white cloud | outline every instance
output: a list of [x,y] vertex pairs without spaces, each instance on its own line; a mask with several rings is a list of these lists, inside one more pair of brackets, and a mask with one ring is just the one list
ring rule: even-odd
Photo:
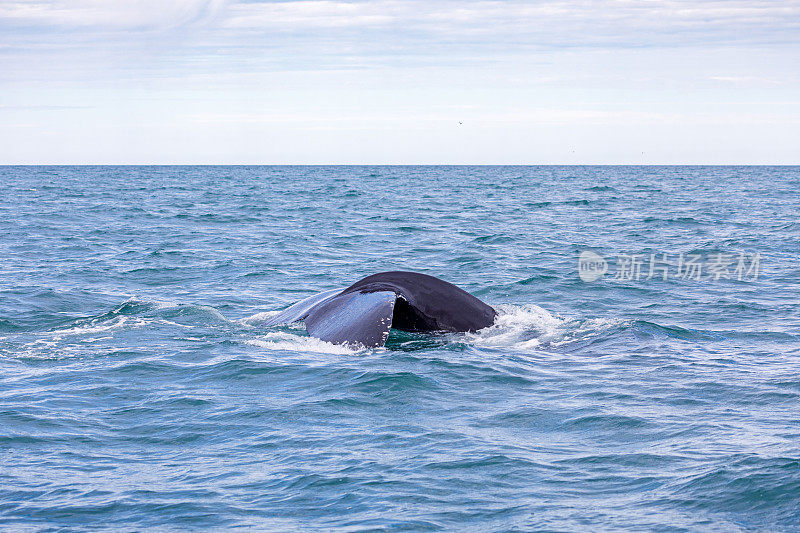
[[399,13],[394,2],[384,2],[380,1],[366,3],[346,2],[327,0],[314,0],[310,1],[251,3],[241,3],[231,6],[223,23],[225,28],[276,29],[295,30],[309,28],[365,27],[384,25],[398,21]]
[[308,40],[326,36],[330,32],[383,30],[387,40],[399,43],[419,41],[475,43],[475,39],[511,45],[562,46],[579,45],[681,45],[687,41],[708,42],[799,41],[800,1],[796,0],[617,0],[605,2],[586,0],[545,0],[534,2],[514,0],[442,0],[433,2],[417,0],[309,0],[287,1],[185,0],[0,0],[0,26],[23,26],[34,32],[39,28],[52,28],[102,31],[140,29],[166,30],[182,25],[203,22],[227,35],[222,44],[237,45],[237,31],[304,33]]
[[386,39],[402,37],[437,38],[465,42],[481,37],[494,42],[541,45],[620,44],[629,45],[684,44],[686,39],[711,41],[798,40],[797,22],[800,18],[800,1],[774,1],[620,0],[609,2],[578,0],[548,0],[536,2],[481,0],[425,2],[414,0],[341,1],[335,0],[301,0],[288,2],[253,2],[230,4],[221,25],[228,28],[268,31],[298,32],[317,29],[346,28],[363,30],[380,29],[387,30]]
[[145,29],[164,30],[180,25],[207,19],[222,7],[224,0],[67,0],[54,0],[4,1],[0,0],[0,25],[7,26],[27,27],[33,31],[37,28],[46,28],[107,31],[125,29]]

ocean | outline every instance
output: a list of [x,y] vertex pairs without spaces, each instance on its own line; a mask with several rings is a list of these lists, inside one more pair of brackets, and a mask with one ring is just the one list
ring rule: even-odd
[[[4,530],[175,530],[251,528],[260,530],[639,531],[798,531],[800,522],[800,167],[638,166],[9,166],[0,168],[0,524]],[[266,319],[300,299],[387,270],[413,270],[451,281],[499,310],[494,326],[474,333],[424,335],[393,331],[385,347],[366,351],[309,338],[302,324],[264,327]]]

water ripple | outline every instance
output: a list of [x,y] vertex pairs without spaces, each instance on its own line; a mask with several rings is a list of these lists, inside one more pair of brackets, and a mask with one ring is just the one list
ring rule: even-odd
[[[517,530],[792,531],[800,528],[800,420],[798,228],[798,167],[1,167],[6,194],[0,196],[0,462],[0,528],[10,530],[256,529],[261,530]],[[393,331],[383,349],[354,349],[309,338],[301,324],[263,328],[264,318],[315,292],[340,288],[372,272],[396,269],[419,270],[454,282],[498,308],[497,323],[477,333],[424,335]],[[761,253],[765,271],[756,281],[612,280],[583,283],[577,276],[577,255],[588,248],[603,253]]]

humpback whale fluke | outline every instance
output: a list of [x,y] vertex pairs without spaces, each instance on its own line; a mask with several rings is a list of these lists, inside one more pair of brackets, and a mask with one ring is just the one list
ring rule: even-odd
[[310,335],[328,342],[376,347],[384,345],[391,328],[413,332],[460,332],[475,331],[492,325],[497,313],[492,307],[452,284],[431,276],[414,272],[395,271],[374,274],[360,280],[344,290],[337,289],[317,294],[296,303],[267,321],[265,325],[269,326],[303,320]]

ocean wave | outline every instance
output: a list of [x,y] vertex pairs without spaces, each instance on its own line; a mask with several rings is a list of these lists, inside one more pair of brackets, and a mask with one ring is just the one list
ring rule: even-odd
[[[444,335],[411,333],[393,330],[385,347],[405,351],[436,348],[451,349],[462,344],[483,348],[501,349],[506,348],[524,351],[547,349],[556,349],[574,342],[596,338],[633,322],[614,319],[580,319],[557,316],[537,305],[518,305],[502,304],[495,307],[499,312],[494,324],[477,332]],[[248,344],[267,349],[281,350],[312,351],[331,353],[354,353],[361,350],[349,348],[342,349],[340,345],[323,342],[303,334],[305,328],[302,322],[279,326],[279,330],[268,332],[264,337],[246,340]],[[280,311],[267,311],[254,314],[238,321],[245,326],[256,327]]]
[[58,360],[83,355],[90,346],[106,345],[110,348],[117,342],[125,342],[124,338],[115,337],[137,330],[161,331],[174,340],[184,339],[190,330],[216,329],[226,333],[239,327],[237,323],[228,319],[218,310],[210,306],[164,301],[148,301],[131,298],[105,312],[90,316],[73,319],[47,329],[19,332],[0,343],[0,353],[6,353],[17,358]]
[[257,326],[264,323],[269,319],[276,315],[280,314],[283,311],[277,310],[267,311],[259,312],[245,318],[240,319],[239,322],[245,325],[253,326]]
[[580,319],[557,316],[537,305],[529,304],[527,305],[497,305],[498,315],[493,326],[474,333],[467,333],[464,338],[468,343],[478,347],[497,349],[507,348],[524,351],[561,347],[573,342],[598,337],[630,323],[617,319]]
[[[93,333],[104,332],[123,327],[129,322],[129,317],[123,316],[118,316],[100,321],[96,320],[83,321],[70,327],[63,327],[54,329],[49,332],[56,339],[66,336],[75,335],[83,335]],[[145,322],[139,322],[139,325],[143,325]]]
[[258,337],[245,340],[245,344],[273,351],[304,352],[308,352],[345,355],[351,355],[366,351],[362,348],[352,347],[346,344],[333,344],[313,337],[301,335],[294,333],[274,331]]
[[681,480],[672,486],[673,494],[668,500],[673,505],[698,509],[723,509],[730,513],[746,514],[751,526],[770,524],[778,522],[797,523],[797,495],[800,490],[800,461],[795,457],[764,457],[748,455],[710,464],[703,472]]
[[[20,343],[12,347],[16,353],[34,357],[39,353],[52,357],[57,350],[60,357],[79,352],[76,347],[94,342],[111,341],[116,334],[140,329],[160,329],[172,333],[174,339],[195,342],[206,340],[212,331],[214,338],[277,352],[344,354],[350,355],[365,352],[361,348],[325,342],[306,335],[304,323],[298,322],[263,330],[260,325],[281,311],[261,311],[237,320],[228,319],[218,310],[210,306],[159,300],[142,300],[131,298],[108,311],[92,316],[75,319],[48,330],[14,335]],[[586,346],[612,339],[630,331],[638,339],[664,337],[692,342],[723,341],[736,335],[765,336],[767,332],[754,333],[704,330],[661,324],[645,320],[613,318],[585,318],[555,314],[535,304],[517,305],[500,303],[494,325],[476,332],[441,335],[433,334],[424,335],[393,330],[385,347],[390,350],[413,351],[436,349],[457,350],[464,346],[493,350],[511,350],[517,352],[562,351],[575,352]]]

